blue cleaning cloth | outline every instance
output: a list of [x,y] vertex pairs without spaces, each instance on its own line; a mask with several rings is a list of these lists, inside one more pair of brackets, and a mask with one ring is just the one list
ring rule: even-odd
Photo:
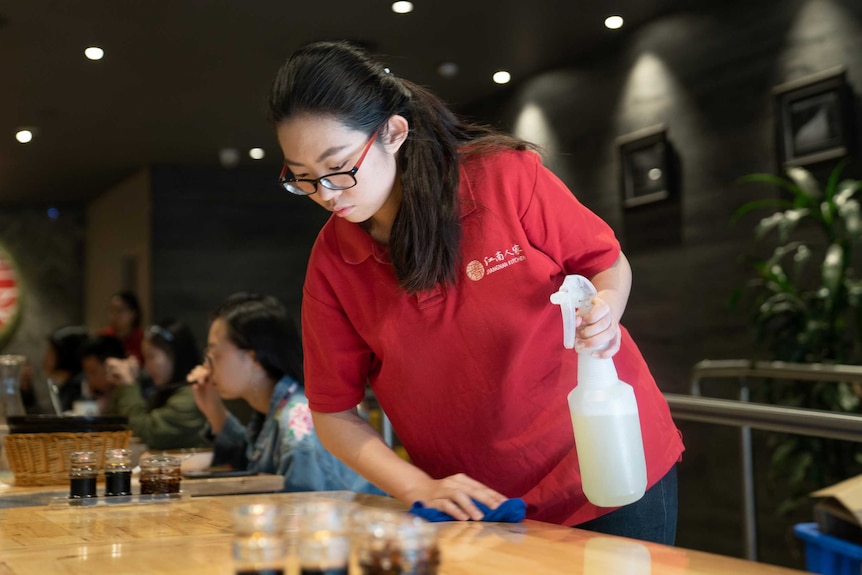
[[[491,509],[484,504],[474,499],[473,503],[483,512],[484,516],[481,521],[486,522],[502,522],[517,523],[524,520],[526,513],[526,503],[521,498],[513,498],[505,501],[495,509]],[[431,522],[452,521],[456,519],[447,513],[433,508],[425,507],[420,501],[414,502],[409,512]]]

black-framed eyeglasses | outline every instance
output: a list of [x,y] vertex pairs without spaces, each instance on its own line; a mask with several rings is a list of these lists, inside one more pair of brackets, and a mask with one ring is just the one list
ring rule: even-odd
[[213,362],[210,353],[210,346],[208,345],[203,348],[201,359],[201,364],[212,371],[213,366]]
[[299,179],[292,177],[286,177],[289,173],[288,166],[284,165],[279,177],[279,182],[285,190],[295,195],[306,196],[316,193],[318,183],[331,190],[337,191],[349,189],[357,185],[355,176],[380,131],[378,128],[371,136],[353,168],[349,171],[330,173],[315,179]]

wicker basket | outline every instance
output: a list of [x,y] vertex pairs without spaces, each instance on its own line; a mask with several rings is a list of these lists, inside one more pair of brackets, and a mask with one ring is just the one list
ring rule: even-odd
[[99,467],[103,468],[105,451],[114,448],[127,448],[131,434],[130,430],[90,432],[82,433],[24,433],[7,435],[4,440],[6,456],[15,477],[15,484],[23,486],[58,485],[69,483],[69,466],[71,453],[77,451],[95,451],[99,459]]

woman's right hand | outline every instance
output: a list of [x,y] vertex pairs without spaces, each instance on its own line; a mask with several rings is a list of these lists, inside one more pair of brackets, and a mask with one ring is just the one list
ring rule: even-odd
[[411,501],[420,501],[427,507],[431,507],[444,512],[461,521],[469,520],[480,521],[484,516],[481,510],[473,503],[474,499],[486,505],[491,509],[495,509],[507,499],[505,496],[464,474],[460,473],[437,480],[430,478],[407,492],[406,498]]
[[218,433],[223,425],[226,414],[226,408],[218,392],[218,390],[212,378],[212,373],[210,369],[204,365],[197,365],[187,376],[187,381],[191,383],[194,398],[199,410],[202,412],[209,422],[215,433]]
[[105,362],[105,368],[108,382],[112,385],[117,386],[132,386],[140,375],[140,365],[135,357],[132,356],[126,359],[107,358]]

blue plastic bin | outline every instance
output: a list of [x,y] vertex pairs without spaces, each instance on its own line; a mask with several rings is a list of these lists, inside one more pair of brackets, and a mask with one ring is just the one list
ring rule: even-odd
[[794,526],[794,534],[805,543],[806,568],[809,572],[824,575],[860,575],[862,571],[862,546],[828,535],[820,533],[816,523],[802,523]]

